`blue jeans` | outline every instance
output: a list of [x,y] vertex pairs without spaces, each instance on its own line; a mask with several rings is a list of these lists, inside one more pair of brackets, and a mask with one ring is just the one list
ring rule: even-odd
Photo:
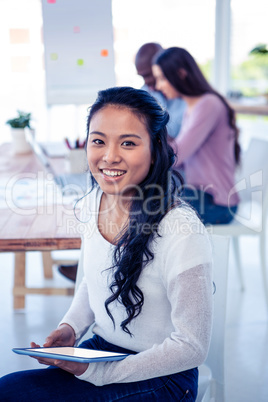
[[[111,384],[103,386],[96,386],[88,382],[77,379],[74,375],[55,367],[31,370],[12,373],[5,376],[0,379],[0,401],[3,402],[38,402],[47,401],[74,402],[87,401],[102,402],[125,401],[132,402],[136,401],[153,402],[195,401],[197,393],[198,377],[198,369],[196,368],[175,374],[170,375],[137,382]],[[80,346],[86,348],[95,349],[99,349],[124,353],[132,353],[134,352],[116,346],[107,342],[99,336],[94,335],[92,339],[83,342]]]
[[237,210],[237,206],[233,206],[231,207],[218,205],[214,203],[213,196],[200,190],[185,187],[181,195],[181,198],[188,202],[195,210],[201,220],[205,224],[227,224],[231,222],[235,213]]

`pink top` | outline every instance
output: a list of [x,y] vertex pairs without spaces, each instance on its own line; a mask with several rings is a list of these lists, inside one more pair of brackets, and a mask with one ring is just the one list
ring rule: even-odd
[[236,167],[234,153],[234,130],[229,126],[228,122],[227,109],[220,99],[215,94],[205,94],[194,107],[191,114],[185,113],[180,134],[175,140],[177,155],[177,162],[175,168],[183,163],[185,172],[186,184],[193,186],[212,195],[216,204],[226,206],[238,205],[239,198],[234,188],[235,171]]

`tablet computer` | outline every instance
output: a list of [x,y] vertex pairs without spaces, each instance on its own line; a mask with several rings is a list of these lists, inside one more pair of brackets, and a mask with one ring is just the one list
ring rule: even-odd
[[12,351],[16,353],[26,355],[40,357],[50,358],[55,359],[72,361],[86,363],[105,361],[121,360],[127,357],[128,354],[97,350],[89,349],[74,347],[41,347],[39,348],[13,348]]

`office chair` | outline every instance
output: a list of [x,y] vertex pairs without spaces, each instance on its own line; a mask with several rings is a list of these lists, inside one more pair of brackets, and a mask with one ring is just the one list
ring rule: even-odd
[[252,138],[248,148],[242,158],[241,165],[241,169],[238,173],[236,188],[241,200],[238,210],[234,217],[233,221],[229,224],[212,225],[206,226],[209,232],[217,235],[230,236],[234,247],[234,254],[242,291],[244,288],[244,283],[241,265],[241,260],[239,248],[239,238],[244,235],[257,236],[259,240],[259,247],[260,253],[259,255],[262,275],[262,279],[266,303],[268,308],[268,290],[266,270],[266,252],[265,248],[266,242],[268,204],[268,141],[256,138]]
[[197,402],[208,402],[213,401],[220,402],[224,402],[224,355],[225,333],[226,308],[227,292],[228,261],[229,257],[229,238],[223,236],[211,235],[213,247],[213,279],[215,286],[215,292],[213,297],[214,301],[213,321],[211,342],[207,358],[204,364],[199,367],[199,372],[198,391]]

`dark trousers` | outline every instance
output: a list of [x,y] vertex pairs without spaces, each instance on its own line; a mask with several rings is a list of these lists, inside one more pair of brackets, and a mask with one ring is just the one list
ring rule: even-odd
[[202,222],[206,225],[209,224],[227,224],[231,222],[237,209],[237,206],[223,206],[215,204],[214,201],[213,196],[207,193],[200,190],[185,187],[180,197],[187,202],[194,208]]
[[[123,401],[132,402],[136,401],[153,402],[195,401],[197,393],[198,377],[198,369],[196,368],[175,374],[137,382],[111,384],[103,386],[96,386],[88,382],[77,379],[74,375],[55,367],[17,372],[5,376],[0,379],[0,401],[25,402],[55,402],[53,401],[72,402],[89,401],[104,402]],[[110,344],[98,336],[94,336],[93,338],[82,343],[81,347],[93,349],[99,349],[124,353],[134,353],[125,349]]]

